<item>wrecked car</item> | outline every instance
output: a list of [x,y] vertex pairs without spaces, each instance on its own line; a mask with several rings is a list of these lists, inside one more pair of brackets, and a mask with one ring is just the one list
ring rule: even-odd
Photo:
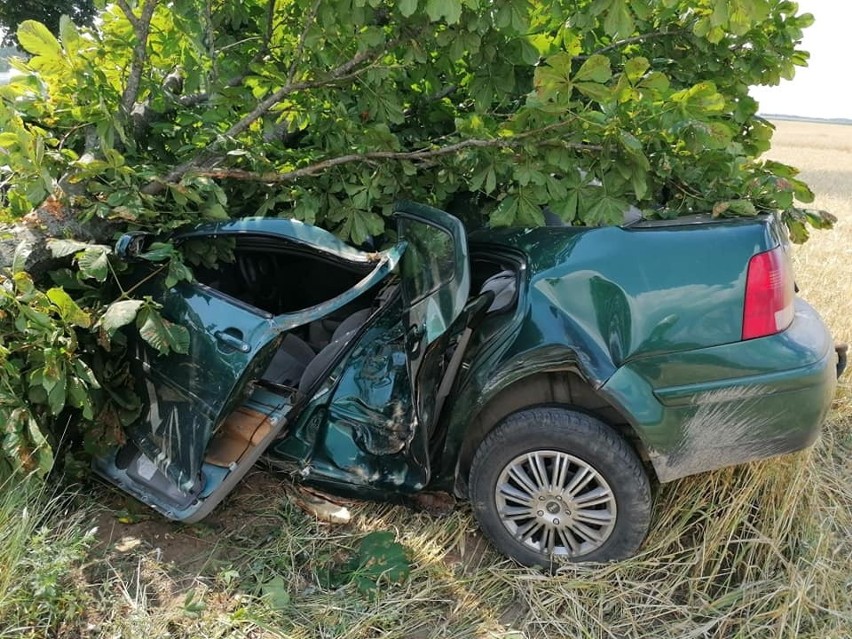
[[[440,490],[469,501],[479,525],[497,549],[523,565],[548,565],[555,560],[602,561],[627,557],[638,550],[652,522],[652,484],[801,449],[814,441],[834,395],[836,380],[845,361],[817,313],[796,295],[784,228],[774,215],[740,219],[685,218],[597,228],[567,226],[477,231],[468,235],[459,219],[425,205],[397,204],[398,243],[378,253],[350,247],[328,232],[294,220],[247,218],[201,226],[172,236],[172,242],[231,240],[234,260],[194,270],[195,279],[159,293],[165,316],[190,330],[189,353],[161,356],[143,341],[128,335],[144,410],[124,445],[95,460],[96,472],[170,519],[195,523],[212,511],[260,458],[315,487],[337,495],[384,500]],[[135,239],[124,237],[119,248],[126,252]]]

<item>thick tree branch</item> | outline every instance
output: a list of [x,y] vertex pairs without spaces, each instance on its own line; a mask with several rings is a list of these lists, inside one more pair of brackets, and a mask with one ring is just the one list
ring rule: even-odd
[[125,113],[130,113],[138,97],[139,87],[147,56],[147,43],[151,20],[159,0],[147,0],[142,10],[141,17],[136,18],[125,1],[118,2],[133,27],[136,38],[136,42],[133,49],[133,58],[130,71],[121,102]]
[[[547,133],[567,126],[571,122],[560,122],[505,138],[483,139],[469,139],[442,147],[403,152],[387,151],[380,151],[350,154],[327,159],[291,171],[258,173],[236,169],[218,169],[197,172],[198,175],[219,179],[234,179],[255,181],[269,183],[285,183],[312,176],[334,167],[349,163],[360,162],[370,163],[378,160],[407,161],[425,163],[446,155],[451,155],[470,148],[510,148],[520,146],[529,138]],[[559,143],[569,148],[580,151],[603,151],[603,146],[591,144],[560,142]]]
[[268,0],[267,7],[266,18],[267,22],[263,42],[256,57],[261,57],[267,53],[274,31],[274,19],[277,0]]
[[139,19],[133,13],[131,9],[125,0],[117,0],[118,5],[124,14],[135,30],[139,27]]
[[[298,91],[334,85],[341,82],[353,79],[370,67],[361,65],[370,60],[376,60],[398,41],[393,41],[380,51],[370,50],[362,52],[335,68],[324,78],[316,80],[289,83],[270,95],[259,103],[256,107],[228,129],[223,135],[223,139],[232,138],[244,133],[250,126],[286,97]],[[142,192],[148,195],[155,195],[163,192],[165,184],[178,182],[189,170],[201,168],[213,158],[221,146],[221,142],[214,142],[199,154],[176,167],[163,179],[148,184]]]

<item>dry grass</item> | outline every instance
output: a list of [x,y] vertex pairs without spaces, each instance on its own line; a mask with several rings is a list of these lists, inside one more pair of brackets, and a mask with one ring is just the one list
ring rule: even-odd
[[[344,638],[519,637],[852,638],[852,406],[849,382],[844,382],[821,441],[804,453],[685,479],[660,489],[651,537],[640,555],[623,563],[599,566],[569,566],[553,578],[514,565],[489,550],[464,507],[441,519],[402,508],[367,504],[355,507],[353,523],[344,528],[318,525],[290,503],[280,481],[257,472],[210,522],[192,528],[166,524],[155,518],[129,524],[116,522],[114,509],[86,505],[83,511],[98,519],[105,537],[100,549],[90,552],[82,587],[89,593],[89,613],[75,630],[81,636],[128,637],[340,637]],[[852,341],[852,311],[846,289],[852,275],[852,128],[780,122],[772,157],[804,167],[803,175],[820,195],[816,204],[841,218],[835,232],[817,232],[806,246],[796,249],[797,278],[803,295],[820,310],[838,338]],[[371,596],[348,586],[331,586],[321,576],[346,558],[359,535],[371,530],[392,530],[408,551],[415,567],[403,585],[385,585]],[[263,584],[282,576],[290,601],[274,603],[262,597]],[[31,635],[40,636],[42,626],[32,626]]]
[[852,296],[848,287],[852,280],[852,126],[778,121],[773,148],[768,157],[802,168],[801,176],[812,188],[817,196],[813,206],[830,211],[839,218],[836,227],[832,232],[813,232],[810,240],[796,250],[796,273],[802,296],[818,309],[839,341],[852,342]]

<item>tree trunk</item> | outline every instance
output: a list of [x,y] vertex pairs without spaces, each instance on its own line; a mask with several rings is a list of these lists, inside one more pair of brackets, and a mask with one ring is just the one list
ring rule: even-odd
[[34,278],[40,277],[47,271],[56,266],[56,262],[47,246],[47,240],[53,238],[65,238],[94,243],[111,244],[114,240],[119,227],[113,223],[97,218],[85,221],[78,219],[73,210],[51,197],[17,223],[0,225],[0,270],[8,272],[12,266],[16,255],[25,256],[24,267]]

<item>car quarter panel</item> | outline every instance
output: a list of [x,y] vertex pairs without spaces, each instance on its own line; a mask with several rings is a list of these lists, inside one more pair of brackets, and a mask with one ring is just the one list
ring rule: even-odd
[[835,356],[831,337],[816,312],[802,300],[797,300],[794,321],[787,330],[773,336],[636,361],[622,367],[608,381],[601,391],[626,415],[630,415],[634,428],[642,440],[659,480],[665,482],[696,473],[797,450],[809,445],[817,436],[834,394],[836,383]]
[[[628,422],[646,448],[662,481],[696,472],[799,448],[811,441],[823,419],[834,385],[834,360],[828,333],[817,314],[799,302],[794,326],[777,336],[741,342],[744,285],[750,257],[782,243],[777,221],[768,215],[749,219],[686,224],[664,223],[633,229],[607,227],[598,229],[550,228],[489,232],[486,241],[506,245],[526,256],[519,284],[519,302],[514,314],[491,318],[484,324],[467,360],[467,368],[451,400],[442,476],[447,480],[450,468],[472,435],[465,431],[494,397],[528,375],[561,371],[575,372]],[[700,459],[690,449],[712,443],[714,429],[708,425],[720,414],[707,406],[724,406],[732,414],[745,398],[748,409],[738,431],[729,419],[727,460],[715,465],[712,452]],[[747,441],[752,447],[735,460],[734,450]],[[798,407],[785,419],[783,406],[794,401]],[[679,387],[699,383],[693,394]]]
[[[550,324],[557,334],[543,336],[545,340],[580,345],[589,355],[591,366],[604,359],[616,367],[637,358],[734,342],[741,338],[743,292],[749,258],[758,252],[774,248],[779,242],[769,218],[765,216],[748,220],[712,221],[703,224],[648,226],[637,228],[608,227],[595,229],[563,228],[544,228],[506,233],[501,240],[529,255],[531,313],[554,316]],[[605,379],[605,369],[593,377]]]

